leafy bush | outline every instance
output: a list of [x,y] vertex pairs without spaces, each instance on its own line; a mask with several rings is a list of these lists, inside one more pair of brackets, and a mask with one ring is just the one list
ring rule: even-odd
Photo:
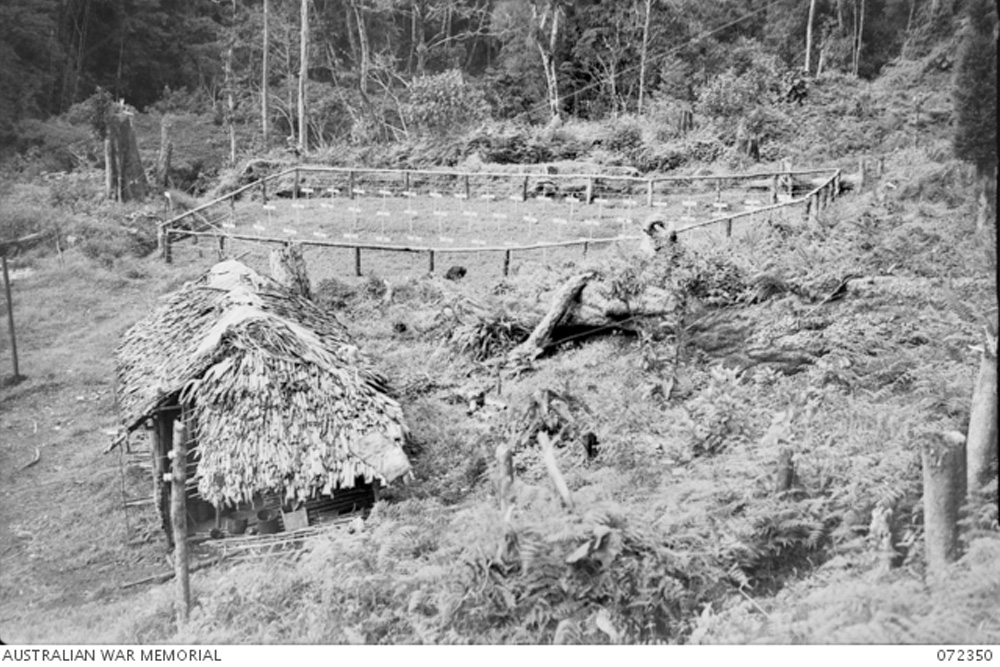
[[460,70],[451,70],[439,74],[418,78],[411,83],[408,90],[408,99],[404,106],[403,112],[409,123],[423,131],[435,134],[453,133],[463,128],[480,121],[487,116],[488,108],[481,91],[477,88],[466,83]]
[[116,260],[131,257],[144,257],[154,251],[157,246],[155,222],[137,219],[131,224],[122,224],[114,222],[99,222],[91,220],[82,221],[70,229],[66,239],[74,238],[76,247],[87,257],[108,267],[113,266]]

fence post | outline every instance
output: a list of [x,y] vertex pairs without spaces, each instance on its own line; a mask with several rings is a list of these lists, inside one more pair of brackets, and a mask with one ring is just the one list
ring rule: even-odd
[[404,174],[404,191],[409,193],[410,189],[410,171],[405,169]]
[[355,170],[351,170],[349,173],[349,195],[352,200],[355,199],[355,192],[354,194],[355,186]]
[[509,275],[509,272],[511,260],[511,250],[507,249],[504,254],[503,271],[503,276],[506,277]]
[[360,246],[355,246],[355,251],[354,255],[355,263],[355,274],[358,278],[362,276],[361,257],[361,250]]
[[187,461],[187,430],[183,414],[173,424],[173,460],[171,480],[172,497],[171,502],[171,516],[174,541],[174,567],[177,586],[177,617],[179,626],[188,621],[190,609],[190,596],[187,539],[188,527],[186,487]]
[[592,176],[588,176],[585,194],[585,203],[589,205],[593,202],[594,183],[594,179]]
[[19,372],[18,360],[13,312],[13,308],[9,277],[6,251],[4,250],[0,255],[0,262],[2,262],[2,271],[7,309],[9,333],[11,346],[13,365],[13,377],[15,381],[20,377]]
[[164,236],[163,247],[163,256],[166,264],[172,264],[172,236],[170,228],[164,228],[163,231]]
[[525,175],[523,180],[522,189],[522,200],[527,202],[529,183],[529,176]]
[[429,250],[428,272],[433,275],[435,268],[435,254],[434,250]]
[[809,203],[807,204],[807,208],[810,224],[814,225],[818,224],[819,202],[820,200],[818,192],[809,198]]
[[716,202],[721,201],[721,194],[722,188],[721,189],[722,179],[716,179]]
[[463,177],[464,185],[466,200],[469,200],[471,196],[470,182],[470,178],[468,174],[465,174]]
[[726,221],[726,237],[731,239],[732,234],[732,230],[733,218],[729,217]]
[[647,207],[653,208],[654,187],[653,183],[653,179],[649,178],[647,182]]
[[220,261],[225,258],[225,236],[220,235],[218,238],[218,253]]
[[865,185],[865,169],[866,165],[864,155],[859,158],[858,172],[859,170],[858,189],[858,193],[863,192]]
[[775,205],[778,201],[778,182],[779,178],[777,174],[772,175],[771,184],[770,203]]
[[586,258],[589,248],[589,242],[584,242],[583,245],[583,257]]
[[300,171],[298,167],[296,167],[294,173],[294,181],[293,196],[293,200],[297,200],[299,192],[300,184]]
[[235,224],[235,197],[229,197],[229,204],[230,222]]
[[265,206],[268,202],[267,187],[266,182],[267,184],[267,175],[261,179],[262,201]]

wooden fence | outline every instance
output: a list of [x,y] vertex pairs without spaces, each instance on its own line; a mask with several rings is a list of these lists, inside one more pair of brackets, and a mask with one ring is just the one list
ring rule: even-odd
[[[466,199],[472,196],[473,186],[484,180],[495,185],[498,180],[520,191],[520,201],[527,201],[533,182],[563,183],[564,191],[583,192],[582,203],[591,204],[599,201],[599,188],[638,188],[644,193],[646,207],[654,210],[660,202],[657,197],[685,187],[712,184],[718,197],[724,187],[744,182],[769,191],[771,204],[741,212],[727,213],[678,229],[679,234],[695,229],[724,224],[727,238],[732,236],[733,221],[792,207],[804,207],[806,218],[814,223],[821,209],[836,198],[841,189],[841,169],[827,168],[737,174],[645,177],[592,174],[572,174],[477,172],[437,170],[362,169],[310,166],[299,166],[266,176],[159,224],[158,237],[161,255],[168,264],[172,261],[172,243],[177,239],[191,237],[209,237],[218,239],[220,255],[224,253],[227,239],[268,244],[287,244],[291,239],[236,234],[221,228],[222,223],[235,220],[235,201],[239,197],[259,191],[263,204],[275,194],[276,186],[291,179],[290,196],[297,200],[305,188],[304,177],[309,174],[346,179],[346,193],[352,200],[366,193],[355,187],[365,176],[393,178],[401,182],[401,193],[410,193],[416,183],[430,179],[451,179],[463,189]],[[361,276],[361,250],[412,253],[428,253],[428,270],[434,272],[436,256],[449,253],[500,252],[504,254],[504,276],[508,275],[512,252],[552,248],[582,246],[585,255],[591,246],[641,238],[637,235],[620,235],[615,237],[582,239],[517,245],[461,247],[436,247],[417,245],[393,245],[352,241],[296,240],[301,245],[309,246],[354,249],[356,275]],[[796,185],[802,185],[801,177],[818,176],[805,182],[813,187],[800,197],[792,196]],[[198,215],[209,229],[196,231],[187,219]],[[783,188],[786,192],[785,201],[779,196]]]

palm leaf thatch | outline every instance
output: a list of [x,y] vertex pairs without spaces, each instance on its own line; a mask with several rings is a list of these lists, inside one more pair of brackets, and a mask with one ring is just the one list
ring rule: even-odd
[[283,492],[288,499],[304,500],[318,493],[331,495],[336,488],[353,488],[356,477],[389,481],[404,474],[410,466],[400,446],[406,432],[401,407],[387,392],[384,381],[352,344],[343,325],[333,316],[238,262],[228,260],[167,298],[162,306],[126,332],[117,350],[117,381],[120,419],[131,431],[161,408],[182,404],[193,428],[198,462],[197,482],[200,496],[218,506],[252,500],[254,493]]

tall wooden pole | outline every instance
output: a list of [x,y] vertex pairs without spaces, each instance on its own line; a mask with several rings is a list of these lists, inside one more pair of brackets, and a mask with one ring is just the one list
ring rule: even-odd
[[268,102],[269,90],[268,86],[269,72],[269,0],[263,0],[263,41],[262,64],[261,99],[261,124],[263,143],[265,151],[267,150],[269,137],[268,126]]
[[300,68],[298,93],[299,144],[303,154],[308,154],[308,126],[306,116],[306,96],[307,92],[306,83],[308,76],[308,0],[302,0],[300,14],[301,25],[300,34]]
[[811,56],[813,37],[813,28],[816,4],[816,0],[811,0],[809,10],[806,37],[806,42],[805,65],[804,70],[807,75],[811,72]]
[[183,412],[173,424],[173,463],[171,481],[172,492],[171,505],[172,524],[174,539],[174,567],[177,584],[177,615],[178,625],[186,623],[189,617],[190,605],[190,595],[187,540],[186,474],[187,454],[187,434]]
[[2,262],[2,270],[6,303],[7,307],[9,333],[11,344],[14,379],[17,380],[20,376],[19,371],[14,322],[12,299],[6,254],[0,254],[0,262]]

